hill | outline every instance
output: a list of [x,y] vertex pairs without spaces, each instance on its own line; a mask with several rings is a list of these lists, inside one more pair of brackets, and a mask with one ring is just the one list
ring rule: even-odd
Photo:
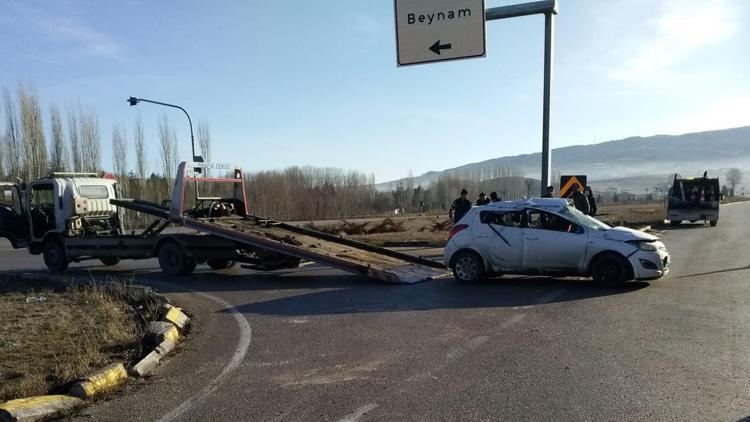
[[[595,144],[573,146],[554,149],[552,153],[553,172],[561,174],[587,174],[590,181],[603,180],[613,181],[617,179],[650,176],[648,183],[658,180],[666,180],[667,175],[676,172],[685,175],[700,175],[706,170],[712,175],[721,174],[726,168],[737,167],[746,170],[750,167],[750,126],[677,135],[659,135],[644,137],[637,136]],[[533,178],[540,178],[541,153],[533,153],[492,159],[440,171],[431,171],[414,178],[414,185],[429,186],[443,176],[454,176],[482,180],[496,178],[500,173],[509,171]],[[392,190],[404,179],[378,184],[378,190]]]

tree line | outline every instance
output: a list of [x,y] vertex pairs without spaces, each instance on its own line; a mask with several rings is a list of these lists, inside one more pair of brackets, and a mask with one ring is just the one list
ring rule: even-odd
[[[49,106],[46,119],[41,107],[39,95],[33,87],[19,83],[15,89],[2,88],[0,104],[0,180],[13,180],[19,178],[28,181],[57,172],[103,172],[102,143],[104,137],[110,137],[112,155],[110,171],[116,176],[123,196],[159,203],[170,198],[173,181],[180,157],[175,130],[165,115],[160,115],[155,134],[146,134],[141,116],[137,115],[130,125],[115,123],[108,134],[103,132],[96,112],[80,104],[68,104],[63,108],[55,104]],[[399,210],[409,212],[446,211],[462,188],[467,188],[474,197],[481,191],[496,191],[503,199],[514,199],[534,194],[540,190],[518,170],[507,166],[498,166],[479,173],[452,174],[442,177],[428,187],[415,185],[413,176],[402,180],[394,191],[378,191],[375,186],[375,176],[357,171],[324,167],[292,167],[281,170],[265,170],[245,173],[245,179],[250,211],[256,214],[282,220],[309,220],[381,215]],[[196,126],[196,141],[206,162],[211,160],[211,136],[209,124],[203,120]],[[146,218],[132,213],[126,213],[126,225],[133,227],[144,225]],[[148,156],[158,151],[159,164],[153,169]]]

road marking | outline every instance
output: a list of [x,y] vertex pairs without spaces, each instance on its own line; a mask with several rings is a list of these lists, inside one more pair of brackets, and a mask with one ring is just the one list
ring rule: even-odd
[[357,409],[353,412],[338,420],[337,422],[355,422],[359,420],[363,416],[374,409],[379,406],[375,403],[371,403],[361,407]]
[[746,203],[750,203],[750,201],[739,201],[735,202],[726,204],[721,204],[721,207],[723,207],[740,204]]
[[252,332],[251,328],[247,320],[241,312],[229,303],[217,297],[182,286],[178,286],[167,283],[157,282],[151,282],[154,284],[161,284],[176,290],[185,290],[191,292],[215,302],[222,306],[226,307],[235,319],[240,331],[240,337],[233,355],[231,359],[218,376],[211,381],[208,385],[173,409],[159,419],[160,422],[172,421],[197,404],[201,402],[223,384],[228,375],[237,368],[244,359],[251,342]]

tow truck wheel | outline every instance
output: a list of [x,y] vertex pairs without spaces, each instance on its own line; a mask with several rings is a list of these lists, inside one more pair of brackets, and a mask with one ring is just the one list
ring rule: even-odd
[[227,259],[213,258],[209,258],[206,262],[208,266],[214,270],[221,270],[230,268],[235,266],[236,262],[232,260]]
[[475,253],[466,251],[467,252],[461,252],[454,260],[453,267],[452,267],[454,276],[457,281],[464,283],[473,283],[477,281],[482,277],[484,273],[483,269],[484,265],[481,258]]
[[163,245],[159,250],[158,257],[160,267],[164,273],[172,275],[186,275],[191,273],[195,268],[197,263],[193,257],[187,256],[179,245],[173,242],[170,242]]
[[111,266],[116,265],[120,262],[120,258],[118,257],[101,257],[100,260],[105,266]]
[[714,227],[718,224],[718,220],[710,220],[710,226]]
[[595,259],[591,266],[591,275],[595,284],[601,287],[618,287],[627,282],[628,274],[626,265],[630,265],[620,256],[613,254],[606,254]]
[[46,266],[50,272],[55,273],[61,272],[67,269],[69,264],[62,244],[55,240],[48,240],[43,247],[43,258]]

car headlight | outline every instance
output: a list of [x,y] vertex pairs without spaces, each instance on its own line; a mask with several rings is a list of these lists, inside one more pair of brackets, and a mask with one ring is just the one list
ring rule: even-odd
[[638,248],[643,251],[658,251],[657,247],[653,244],[648,242],[642,242],[638,244]]

